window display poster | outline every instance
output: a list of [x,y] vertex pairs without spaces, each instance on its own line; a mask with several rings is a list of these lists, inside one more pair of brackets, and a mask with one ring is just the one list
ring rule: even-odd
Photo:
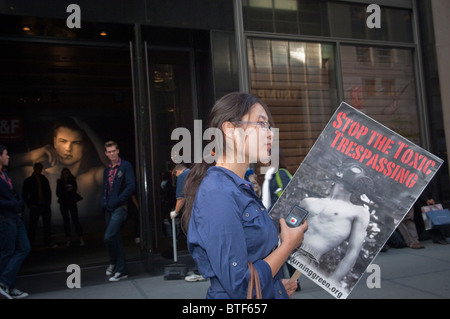
[[[51,202],[52,224],[62,224],[62,218],[56,192],[57,180],[61,178],[62,169],[67,167],[76,178],[78,193],[84,198],[77,203],[79,218],[92,221],[92,218],[103,221],[103,215],[100,207],[103,184],[103,172],[109,163],[103,145],[107,140],[115,140],[119,145],[121,155],[134,162],[134,143],[128,142],[134,140],[134,130],[132,118],[120,118],[113,116],[106,118],[73,116],[51,117],[36,116],[33,118],[25,117],[15,124],[16,131],[24,135],[23,141],[13,140],[2,142],[7,144],[10,156],[9,173],[19,190],[22,190],[24,180],[33,174],[33,167],[35,163],[41,163],[44,169],[42,173],[49,181],[52,194]],[[28,219],[27,210],[24,219]]]

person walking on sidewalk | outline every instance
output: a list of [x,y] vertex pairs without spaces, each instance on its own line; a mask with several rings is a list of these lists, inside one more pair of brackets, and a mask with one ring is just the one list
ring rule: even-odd
[[[190,171],[190,169],[186,167],[186,165],[182,163],[175,165],[173,172],[174,171],[177,178],[176,187],[176,202],[175,209],[170,212],[170,216],[173,222],[175,222],[175,219],[182,210],[183,210],[185,201],[184,194],[183,190],[185,181]],[[193,271],[193,272],[185,277],[185,281],[190,282],[203,281],[207,280],[198,272],[197,266]],[[176,236],[176,233],[171,235]]]
[[[293,250],[301,244],[308,226],[307,222],[295,228],[289,228],[284,219],[280,219],[280,243],[277,229],[258,195],[254,191],[253,184],[243,178],[253,155],[260,163],[269,163],[273,138],[271,127],[272,122],[269,108],[260,100],[249,94],[236,92],[228,94],[217,101],[210,113],[208,127],[217,130],[217,134],[223,134],[224,138],[216,138],[215,149],[211,151],[211,158],[203,158],[203,163],[194,163],[184,185],[185,201],[185,210],[183,214],[183,226],[187,229],[188,249],[196,262],[202,275],[206,278],[210,278],[210,286],[205,298],[234,299],[242,299],[246,298],[250,275],[250,266],[251,261],[259,276],[263,298],[288,298],[296,291],[297,282],[282,278],[283,274],[281,268]],[[257,145],[256,152],[251,154],[249,145]]]
[[18,272],[24,260],[31,250],[25,226],[22,220],[21,213],[23,209],[23,201],[21,196],[15,187],[7,173],[5,168],[9,163],[9,157],[7,149],[4,145],[0,145],[0,294],[9,299],[16,299],[28,297],[28,293],[23,292],[16,288],[14,283]]
[[109,167],[104,170],[104,175],[102,201],[102,207],[105,213],[105,218],[107,227],[105,232],[104,239],[109,255],[110,263],[106,271],[106,275],[112,276],[108,281],[118,281],[128,277],[124,247],[121,236],[121,227],[127,217],[128,207],[128,203],[135,191],[136,187],[134,171],[131,163],[120,158],[118,144],[113,141],[109,141],[104,144],[105,149],[105,153],[110,162]]

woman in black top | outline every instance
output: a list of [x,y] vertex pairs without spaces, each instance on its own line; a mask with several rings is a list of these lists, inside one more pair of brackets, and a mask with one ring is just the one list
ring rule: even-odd
[[71,239],[71,229],[70,225],[69,212],[76,231],[80,239],[80,245],[83,246],[84,242],[82,235],[82,230],[81,225],[78,218],[78,212],[77,201],[81,199],[81,197],[77,191],[77,184],[75,176],[71,174],[70,170],[67,168],[63,168],[61,172],[61,177],[57,181],[57,188],[56,193],[58,197],[58,202],[60,205],[60,210],[63,218],[64,224],[64,229],[66,237],[66,245],[70,247]]

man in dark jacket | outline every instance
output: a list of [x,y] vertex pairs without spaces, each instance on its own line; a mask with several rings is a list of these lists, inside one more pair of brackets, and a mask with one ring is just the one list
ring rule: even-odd
[[42,217],[44,232],[44,244],[48,247],[52,247],[51,230],[51,191],[48,179],[42,174],[43,166],[41,163],[35,163],[33,168],[34,170],[31,176],[24,180],[22,195],[26,204],[30,210],[29,238],[32,245],[34,243],[36,230],[40,217]]
[[119,149],[117,143],[113,141],[109,141],[105,143],[105,153],[110,161],[109,167],[105,169],[104,173],[102,203],[102,207],[105,213],[105,217],[107,226],[104,237],[105,242],[109,253],[110,263],[106,271],[106,275],[111,276],[110,281],[117,281],[127,278],[127,271],[125,253],[121,236],[121,227],[127,216],[129,200],[136,190],[134,171],[132,165],[128,161],[122,160],[119,156]]
[[26,298],[28,294],[17,289],[14,284],[16,276],[23,262],[30,251],[30,246],[25,226],[22,220],[21,215],[23,207],[23,200],[8,175],[5,168],[9,163],[9,156],[6,147],[0,144],[0,294],[9,299]]

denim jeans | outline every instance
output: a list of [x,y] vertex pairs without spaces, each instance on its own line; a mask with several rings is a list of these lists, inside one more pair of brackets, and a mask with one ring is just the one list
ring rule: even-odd
[[25,226],[22,220],[19,216],[13,217],[8,217],[0,216],[0,283],[1,283],[9,288],[14,288],[14,282],[18,272],[23,262],[29,253],[31,249]]
[[104,241],[107,247],[108,252],[111,264],[116,266],[116,272],[127,273],[126,261],[124,248],[121,236],[121,228],[123,223],[126,219],[127,215],[127,206],[122,206],[112,211],[106,211],[105,214],[106,224],[107,226],[104,237]]

